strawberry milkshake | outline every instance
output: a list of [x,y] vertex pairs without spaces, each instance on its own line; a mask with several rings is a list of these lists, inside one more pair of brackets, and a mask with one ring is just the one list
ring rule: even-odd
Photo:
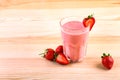
[[60,23],[61,27],[61,31],[63,42],[63,48],[64,52],[68,59],[69,59],[73,62],[82,61],[84,59],[86,52],[87,43],[89,32],[89,27],[85,27],[83,24],[78,18],[74,17],[69,17],[71,18],[66,18],[62,20],[61,21]]

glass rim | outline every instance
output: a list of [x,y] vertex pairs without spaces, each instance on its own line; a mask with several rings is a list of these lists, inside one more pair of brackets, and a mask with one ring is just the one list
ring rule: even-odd
[[[60,20],[60,26],[62,31],[73,34],[79,32],[79,34],[85,33],[85,32],[89,32],[89,27],[86,27],[84,31],[81,31],[80,29],[77,29],[77,28],[67,28],[65,29],[63,27],[64,24],[71,21],[79,21],[82,24],[83,27],[85,26],[83,24],[81,20],[80,17],[77,17],[77,16],[69,16],[69,17],[65,17]],[[68,31],[69,29],[71,32]],[[66,31],[67,30],[67,31]],[[72,32],[72,33],[71,33]]]
[[[64,17],[61,19],[59,23],[60,23],[60,26],[62,27],[66,23],[70,21],[73,21],[74,20],[74,21],[80,21],[81,22],[80,17],[77,17],[77,16],[68,16],[68,17]],[[64,21],[66,20],[66,22],[63,22]],[[67,19],[70,19],[70,20],[67,20]],[[63,23],[62,23],[63,22]],[[83,26],[84,26],[84,25]]]

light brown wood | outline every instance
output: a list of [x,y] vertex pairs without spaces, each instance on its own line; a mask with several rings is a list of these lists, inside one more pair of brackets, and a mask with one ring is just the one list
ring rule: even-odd
[[98,8],[100,7],[104,7],[102,8],[107,7],[119,7],[120,1],[118,0],[68,0],[70,1],[66,0],[0,0],[0,8],[3,9],[7,9],[5,8],[10,9],[47,9],[49,8],[54,9],[58,8],[57,9],[63,8],[61,9],[66,8],[91,8],[95,7],[93,8],[98,7]]
[[101,60],[100,58],[92,57],[87,57],[83,62],[75,63],[67,65],[60,65],[56,63],[52,62],[49,61],[42,58],[19,58],[7,59],[0,59],[0,66],[1,64],[0,71],[0,80],[67,80],[80,79],[97,80],[95,79],[99,80],[103,79],[107,80],[111,79],[109,80],[115,79],[119,80],[120,78],[119,72],[120,62],[120,58],[118,57],[115,58],[115,62],[114,67],[110,70],[105,69],[101,64],[100,62]]
[[[119,53],[120,45],[120,0],[0,0],[0,80],[120,80],[120,55]],[[87,48],[87,52],[86,57],[83,62],[74,63],[67,65],[60,65],[50,61],[46,60],[38,55],[38,54],[43,52],[44,50],[45,49],[50,47],[55,49],[59,44],[62,44],[59,22],[63,17],[74,16],[80,17],[81,21],[85,17],[93,12],[95,17],[96,21],[95,25],[89,35],[89,39]],[[113,68],[110,70],[106,70],[102,65],[100,56],[101,56],[103,52],[110,53],[113,57],[115,61]]]

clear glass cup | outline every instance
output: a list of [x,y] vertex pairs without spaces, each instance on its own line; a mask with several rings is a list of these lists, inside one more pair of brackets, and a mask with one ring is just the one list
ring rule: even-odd
[[83,23],[81,22],[79,17],[66,17],[68,18],[63,18],[60,22],[61,29],[61,33],[63,42],[63,47],[64,53],[67,57],[69,59],[73,62],[75,62],[82,61],[84,58],[86,53],[87,47],[88,38],[89,32],[89,27],[84,27]]

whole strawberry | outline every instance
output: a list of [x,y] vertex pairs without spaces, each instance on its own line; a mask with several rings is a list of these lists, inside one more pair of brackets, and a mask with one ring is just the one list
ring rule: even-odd
[[55,51],[51,48],[47,48],[43,54],[42,52],[43,56],[44,57],[49,60],[54,60],[54,55]]
[[63,53],[63,46],[61,45],[59,45],[55,50],[56,53]]
[[111,57],[109,53],[107,56],[104,52],[102,57],[101,55],[102,61],[103,66],[107,68],[107,69],[111,69],[114,63],[114,61],[112,57],[112,55]]

